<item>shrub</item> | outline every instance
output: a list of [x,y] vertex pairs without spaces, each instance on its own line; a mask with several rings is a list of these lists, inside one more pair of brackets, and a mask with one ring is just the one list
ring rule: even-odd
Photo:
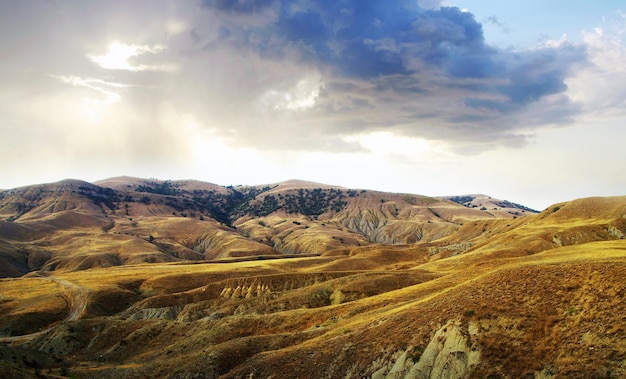
[[420,346],[415,346],[408,352],[407,357],[411,359],[414,364],[418,362],[420,359],[423,352],[423,348]]

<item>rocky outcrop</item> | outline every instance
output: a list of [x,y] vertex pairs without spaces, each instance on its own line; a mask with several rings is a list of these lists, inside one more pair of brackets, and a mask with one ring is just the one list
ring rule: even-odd
[[612,236],[617,239],[625,239],[626,237],[624,233],[619,229],[614,226],[607,226],[607,232]]
[[249,299],[255,297],[270,297],[272,293],[270,288],[266,285],[257,284],[255,287],[255,285],[245,286],[247,285],[241,286],[239,285],[234,288],[230,287],[226,287],[220,292],[220,297],[225,298],[244,299],[242,298]]
[[174,320],[179,312],[181,307],[164,307],[162,308],[151,308],[141,309],[129,316],[127,320],[142,320],[155,319]]
[[480,357],[480,351],[476,341],[475,328],[470,327],[466,331],[459,320],[450,320],[437,331],[431,341],[423,351],[420,347],[409,347],[401,352],[395,352],[395,363],[380,368],[372,375],[372,379],[451,379],[468,377],[471,369],[479,363]]
[[363,235],[370,241],[375,243],[390,244],[411,244],[420,241],[430,241],[447,236],[459,228],[460,226],[446,223],[432,223],[408,220],[400,220],[388,219],[383,217],[379,218],[372,214],[360,214],[340,220],[342,224],[354,232]]
[[463,242],[442,246],[437,246],[429,247],[428,250],[430,255],[443,254],[452,256],[457,255],[471,248],[474,245],[470,242]]

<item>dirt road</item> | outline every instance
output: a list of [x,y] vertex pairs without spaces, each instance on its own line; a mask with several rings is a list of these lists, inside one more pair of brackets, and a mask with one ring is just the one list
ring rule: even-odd
[[[62,295],[66,300],[69,308],[69,312],[62,322],[78,320],[84,312],[87,304],[88,291],[84,288],[64,280],[51,276],[40,275],[42,276],[30,277],[27,279],[36,279],[53,281],[60,287]],[[4,337],[0,337],[0,343],[25,342],[45,333],[54,327],[53,325],[52,327],[33,333],[18,336]]]

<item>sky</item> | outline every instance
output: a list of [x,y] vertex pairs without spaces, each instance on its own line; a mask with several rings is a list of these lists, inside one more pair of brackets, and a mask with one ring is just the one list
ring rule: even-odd
[[122,175],[163,179],[195,179],[223,185],[262,184],[298,179],[355,188],[438,196],[482,193],[542,210],[554,203],[583,197],[626,195],[626,10],[623,1],[551,0],[502,1],[498,0],[133,0],[0,0],[0,187],[5,189],[72,178],[93,181]]

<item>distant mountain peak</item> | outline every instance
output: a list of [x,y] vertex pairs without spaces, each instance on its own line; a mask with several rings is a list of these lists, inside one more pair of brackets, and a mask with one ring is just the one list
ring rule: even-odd
[[279,182],[274,184],[275,185],[284,188],[288,187],[305,188],[345,188],[343,187],[334,185],[330,185],[316,182],[309,181],[297,179],[291,179]]
[[520,204],[505,200],[498,199],[484,194],[469,194],[465,195],[445,196],[437,198],[444,200],[448,200],[467,207],[470,208],[477,208],[492,213],[500,215],[504,212],[516,216],[539,213],[538,211]]

